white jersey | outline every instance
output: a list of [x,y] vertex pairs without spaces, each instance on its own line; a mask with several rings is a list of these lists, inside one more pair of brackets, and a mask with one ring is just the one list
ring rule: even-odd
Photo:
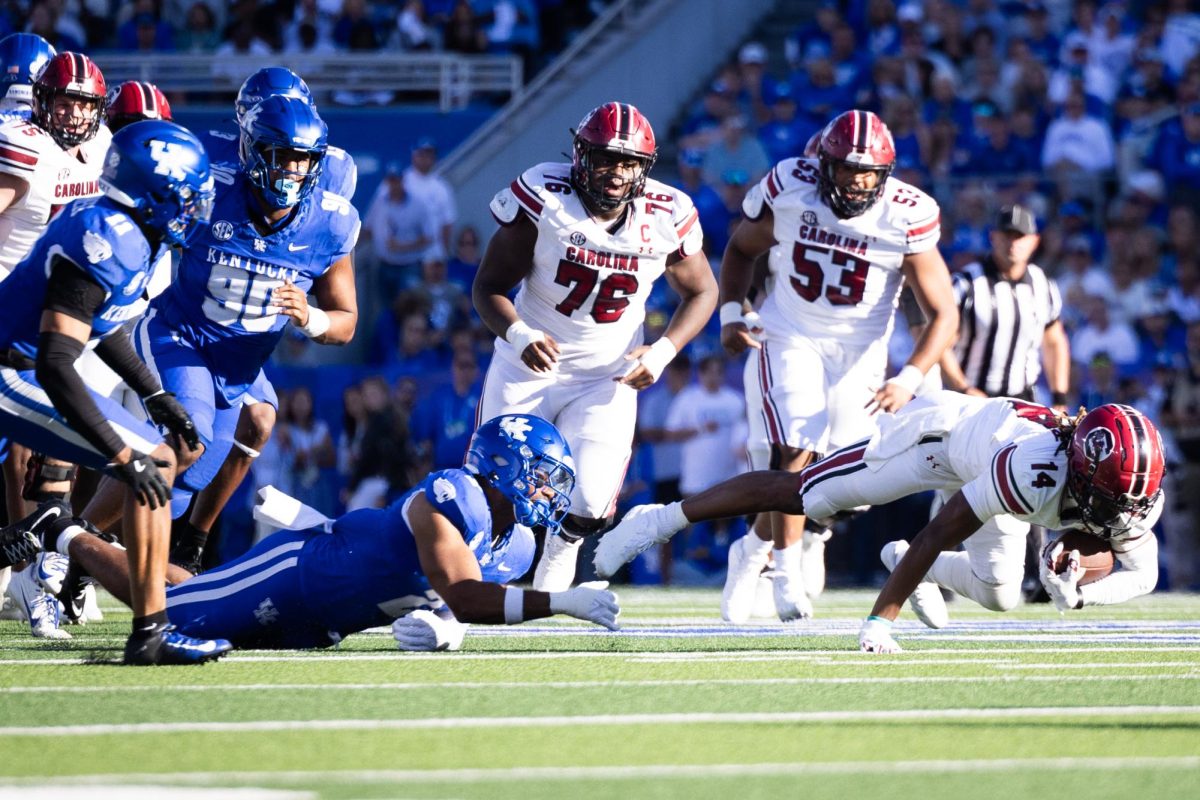
[[836,338],[847,345],[866,345],[889,336],[903,281],[901,269],[904,256],[934,249],[940,239],[940,211],[936,201],[922,191],[898,179],[888,177],[882,197],[861,216],[841,220],[822,200],[817,189],[818,160],[794,157],[780,162],[746,195],[742,210],[750,221],[760,218],[765,207],[773,211],[775,245],[770,249],[769,264],[776,281],[760,312],[767,332]]
[[28,184],[25,194],[0,214],[0,279],[5,278],[30,250],[58,208],[75,199],[98,196],[100,192],[98,180],[112,135],[106,126],[101,125],[96,135],[81,146],[77,155],[69,155],[44,130],[28,121],[16,119],[0,123],[0,171],[20,178]]
[[[985,399],[948,391],[938,391],[914,400],[898,414],[882,416],[864,457],[869,466],[877,465],[931,436],[944,436],[948,466],[961,482],[963,495],[980,520],[1007,514],[1025,522],[1055,530],[1083,528],[1077,508],[1066,489],[1067,456],[1064,432],[1050,408],[1010,398]],[[1151,530],[1162,510],[1161,496],[1154,510],[1133,529],[1112,539],[1115,549],[1123,549],[1122,543],[1133,543]]]
[[[499,223],[509,225],[523,212],[538,226],[532,269],[522,283],[514,304],[522,321],[551,335],[560,345],[558,368],[559,377],[591,377],[628,368],[623,356],[641,343],[646,300],[656,279],[665,271],[668,258],[677,253],[685,257],[700,252],[702,244],[701,228],[691,199],[682,191],[647,178],[644,195],[631,202],[624,223],[613,233],[591,216],[571,184],[569,163],[544,163],[531,168],[494,196],[490,208]],[[497,339],[496,354],[518,365],[521,358],[505,340]]]

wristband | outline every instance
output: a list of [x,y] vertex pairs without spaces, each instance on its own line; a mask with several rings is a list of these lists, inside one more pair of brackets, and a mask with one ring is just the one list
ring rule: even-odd
[[504,612],[505,624],[511,625],[518,624],[524,621],[524,590],[511,587],[506,587],[505,591],[504,606]]
[[896,376],[886,382],[894,384],[909,391],[909,393],[914,395],[924,381],[925,377],[924,373],[917,367],[911,364],[906,364]]
[[743,303],[731,301],[722,304],[719,310],[719,319],[722,327],[729,324],[739,323],[743,323]]
[[330,319],[326,312],[315,306],[310,305],[308,308],[309,313],[307,323],[299,328],[304,335],[311,339],[317,338],[326,332],[330,326]]
[[545,337],[543,332],[533,328],[519,319],[510,325],[503,337],[506,341],[513,345],[519,355],[532,343],[544,341]]
[[665,368],[674,358],[678,352],[674,343],[668,337],[664,336],[654,342],[646,352],[642,354],[638,360],[651,374],[656,382]]
[[1059,406],[1059,405],[1064,406],[1068,403],[1068,397],[1067,392],[1059,391],[1051,392],[1052,405]]

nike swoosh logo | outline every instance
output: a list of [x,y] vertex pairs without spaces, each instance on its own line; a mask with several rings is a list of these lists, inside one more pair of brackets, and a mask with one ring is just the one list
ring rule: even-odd
[[295,252],[307,249],[310,245],[297,245],[293,243],[288,243],[288,250],[291,252]]
[[54,507],[49,509],[44,513],[38,519],[34,521],[30,527],[31,530],[38,528],[43,522],[47,522],[61,515],[62,509],[58,507]]
[[134,461],[133,465],[135,472],[140,473],[144,472],[145,467],[144,463],[138,461]]

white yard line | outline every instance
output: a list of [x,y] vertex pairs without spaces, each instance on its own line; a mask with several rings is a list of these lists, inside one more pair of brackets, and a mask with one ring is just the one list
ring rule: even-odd
[[241,722],[174,722],[41,726],[0,726],[0,736],[29,736],[42,737],[192,733],[227,733],[348,730],[420,730],[482,728],[562,728],[637,725],[778,724],[880,721],[1037,718],[1128,717],[1200,715],[1200,706],[1092,706],[1088,707],[1028,707],[989,709],[928,709],[856,711],[764,712],[720,712],[602,715],[560,715],[529,717],[467,717],[379,720],[363,719],[299,720],[292,721],[272,720]]
[[[159,686],[150,685],[70,686],[27,686],[0,688],[0,694],[99,694],[129,692],[175,692],[194,693],[236,691],[268,692],[273,691],[417,691],[433,689],[514,690],[644,688],[666,687],[802,685],[957,683],[1062,683],[1063,677],[1058,675],[995,676],[811,677],[796,678],[694,679],[600,680],[517,682],[507,681],[457,681],[384,683],[260,684],[226,684]],[[1200,671],[1181,674],[1140,674],[1085,676],[1086,681],[1167,681],[1200,680]],[[1198,665],[1182,662],[1173,666],[1194,667]],[[1163,666],[1149,663],[1136,665],[1140,667]]]
[[1200,756],[1169,757],[1087,757],[1019,758],[901,761],[851,761],[738,764],[570,766],[412,770],[369,770],[208,772],[108,774],[0,779],[0,785],[17,786],[42,785],[97,785],[133,783],[223,785],[247,783],[310,785],[314,782],[395,783],[477,783],[504,781],[642,780],[656,778],[710,778],[763,777],[823,774],[827,775],[997,772],[1078,770],[1111,772],[1149,769],[1200,770]]

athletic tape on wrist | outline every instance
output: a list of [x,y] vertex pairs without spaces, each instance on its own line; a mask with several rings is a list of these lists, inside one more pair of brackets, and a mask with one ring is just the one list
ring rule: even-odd
[[504,335],[504,339],[511,344],[518,353],[522,353],[530,344],[543,341],[546,335],[541,331],[533,328],[523,321],[519,319],[509,326]]
[[330,324],[330,318],[322,309],[309,305],[309,315],[307,323],[299,328],[302,333],[309,338],[316,338],[328,331]]
[[678,352],[674,343],[668,338],[663,336],[653,343],[650,347],[638,360],[651,374],[656,381],[667,365],[674,359]]
[[730,301],[722,304],[719,310],[719,316],[721,327],[730,324],[743,322],[743,307],[742,303]]
[[887,382],[903,387],[914,395],[924,381],[925,377],[924,373],[917,367],[911,364],[906,364],[895,377],[894,377]]

